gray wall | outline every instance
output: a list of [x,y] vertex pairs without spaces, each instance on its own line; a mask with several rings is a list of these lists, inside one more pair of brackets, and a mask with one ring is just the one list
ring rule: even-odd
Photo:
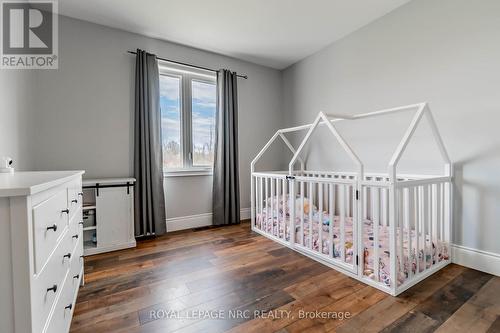
[[0,70],[0,158],[4,156],[10,156],[14,161],[14,167],[18,170],[26,170],[32,168],[32,161],[29,148],[30,141],[29,134],[30,112],[33,108],[32,90],[33,86],[33,71],[25,70],[5,70]]
[[[500,2],[496,0],[471,1],[467,0],[415,0],[356,32],[285,70],[283,79],[285,120],[290,125],[311,122],[318,111],[352,114],[424,101],[429,101],[455,167],[455,185],[454,243],[472,248],[500,253],[500,244],[498,240],[500,212],[500,101],[499,97],[500,77]],[[383,171],[409,120],[407,115],[348,126],[342,123],[341,130],[348,138],[372,171]],[[436,170],[437,156],[423,126],[418,137],[423,143],[413,145],[402,170],[418,172],[432,172]],[[310,153],[311,164],[318,169],[329,164],[345,168],[346,162],[334,147],[318,140],[317,151]]]
[[[249,80],[239,80],[240,164],[241,188],[241,208],[250,207],[250,161],[260,148],[279,126],[281,122],[281,73],[275,70],[211,53],[65,17],[60,17],[59,69],[55,71],[38,71],[37,78],[35,124],[33,143],[34,167],[38,170],[71,169],[85,169],[87,177],[108,177],[131,176],[133,172],[133,131],[134,77],[135,57],[125,51],[141,48],[164,57],[214,68],[226,68],[248,74]],[[167,218],[211,212],[211,177],[207,176],[166,178]]]

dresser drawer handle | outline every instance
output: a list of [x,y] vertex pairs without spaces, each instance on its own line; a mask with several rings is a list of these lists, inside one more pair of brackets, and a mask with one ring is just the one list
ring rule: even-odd
[[79,196],[83,196],[83,192],[79,192],[78,194]]
[[78,279],[79,278],[79,274],[76,275],[72,277],[75,279]]
[[71,310],[72,308],[72,304],[70,304],[66,306],[65,309],[66,310],[67,309]]
[[78,236],[80,235],[76,234],[71,237],[77,239],[80,237]]
[[65,209],[60,212],[64,213],[69,214],[69,209]]
[[68,254],[63,255],[63,258],[67,258],[70,259],[71,257],[71,253],[66,253]]
[[76,199],[74,199],[70,202],[74,203],[78,203],[78,200]]
[[46,230],[53,230],[55,233],[57,230],[57,226],[58,225],[54,224],[53,225],[46,228]]
[[54,284],[51,288],[47,288],[47,292],[52,291],[55,293],[56,293],[57,289],[57,285]]
[[79,224],[83,226],[84,222],[82,221],[80,221]]

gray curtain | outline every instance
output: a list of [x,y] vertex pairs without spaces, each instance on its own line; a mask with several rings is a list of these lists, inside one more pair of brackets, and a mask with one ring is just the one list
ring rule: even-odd
[[166,216],[163,183],[163,155],[161,141],[161,118],[160,109],[159,72],[156,56],[138,49],[136,60],[135,95],[135,115],[134,156],[134,172],[136,180],[135,195],[135,236],[160,235],[166,233]]
[[220,70],[217,74],[217,111],[216,124],[214,165],[213,180],[213,225],[223,225],[240,223],[239,184],[238,151],[238,110],[237,87],[237,75],[228,70]]

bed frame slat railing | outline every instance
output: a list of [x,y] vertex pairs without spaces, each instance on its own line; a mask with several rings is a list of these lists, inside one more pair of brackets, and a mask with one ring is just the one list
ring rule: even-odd
[[308,235],[309,238],[307,246],[312,249],[313,249],[313,240],[312,236],[313,232],[313,227],[312,223],[313,219],[313,209],[312,209],[314,201],[314,195],[313,188],[314,184],[313,182],[309,182],[309,189],[308,194],[309,200],[308,209],[309,215],[308,224],[309,228]]
[[319,227],[318,234],[318,249],[319,253],[323,253],[323,183],[319,183],[317,184],[318,188],[318,202],[319,222],[318,229]]
[[270,185],[270,196],[271,200],[270,201],[270,222],[271,234],[276,237],[275,226],[275,210],[276,196],[275,183],[275,179],[269,179]]
[[[403,214],[404,218],[403,229],[399,229],[404,236],[404,228],[406,228],[406,237],[408,244],[406,252],[404,255],[407,258],[409,258],[410,264],[408,268],[408,277],[410,280],[413,276],[413,261],[412,257],[413,253],[412,234],[414,229],[415,220],[410,220],[409,214]],[[405,212],[406,207],[405,206],[401,207],[401,212]],[[399,193],[403,195],[401,196],[405,199],[404,192],[400,190]],[[406,205],[406,200],[402,200],[404,201],[403,205]],[[408,202],[409,204],[409,199]]]
[[[420,230],[422,230],[422,220],[418,218],[417,214],[412,214],[413,210],[417,211],[417,207],[414,200],[418,197],[415,194],[415,187],[407,188],[404,189],[408,194],[409,197],[408,216],[413,216],[413,223],[415,226],[415,235],[416,257],[417,261],[416,268],[416,273],[419,274],[420,270],[420,249],[422,249],[422,238],[420,235]],[[425,233],[422,234],[425,235]]]
[[339,204],[340,210],[339,215],[340,213],[340,253],[341,261],[345,263],[345,221],[346,211],[345,207],[346,207],[345,199],[346,195],[345,186],[343,183],[341,186],[340,184],[340,192],[339,196],[340,200]]
[[421,240],[422,244],[423,262],[423,270],[427,265],[427,253],[426,248],[427,250],[426,241],[427,236],[426,215],[426,203],[425,186],[420,186],[418,187],[419,191],[419,203],[420,207],[419,216],[419,221],[422,233]]
[[328,239],[330,240],[329,253],[330,258],[334,258],[334,252],[333,250],[335,245],[334,244],[334,236],[333,232],[334,218],[335,201],[334,192],[334,184],[329,183],[331,184],[328,184],[329,194],[328,198],[329,210],[329,235]]
[[[281,215],[281,221],[280,226],[281,226],[283,230],[283,234],[282,236],[280,231],[280,237],[284,239],[286,239],[286,209],[285,209],[287,201],[287,191],[286,186],[287,182],[283,179],[281,182],[282,189],[281,196],[283,203],[283,212]],[[290,207],[291,209],[291,206],[287,206]]]
[[305,246],[305,242],[304,237],[305,237],[304,228],[304,223],[305,213],[304,204],[305,204],[304,200],[305,194],[304,189],[305,189],[303,180],[302,182],[301,180],[300,183],[301,191],[300,189],[301,195],[301,204],[300,208],[301,222],[301,229],[300,227],[301,233],[301,239],[300,244],[303,246]]
[[[443,267],[450,262],[450,246],[452,207],[452,166],[427,102],[352,116],[327,115],[320,112],[312,124],[278,130],[251,163],[251,207],[252,229],[261,234],[392,295],[397,295]],[[336,122],[383,116],[390,113],[411,111],[416,112],[407,130],[388,164],[387,173],[364,173],[364,164],[335,127]],[[444,166],[442,175],[398,174],[397,166],[421,120],[426,119],[430,126],[432,137],[438,147]],[[306,164],[300,155],[313,132],[320,126],[325,126],[355,164],[355,170],[341,171],[326,171],[306,170]],[[281,140],[293,155],[286,171],[261,172],[255,170],[256,164],[275,140]],[[296,149],[284,134],[306,129],[306,134]],[[299,161],[299,169],[294,168]]]
[[373,188],[372,203],[372,212],[373,234],[373,255],[374,261],[373,259],[374,271],[375,281],[379,281],[379,256],[378,252],[379,248],[379,237],[378,233],[379,229],[379,188]]
[[266,225],[263,227],[267,228],[265,229],[267,232],[269,225],[269,205],[268,198],[270,198],[269,194],[268,183],[268,178],[263,177],[264,181],[265,179],[265,185],[264,183],[265,189],[265,196],[262,198],[264,207],[265,209],[265,213],[266,213],[264,217],[266,219],[262,222]]
[[[349,272],[355,265],[356,252],[361,255],[358,271],[362,273],[363,281],[372,284],[367,280],[372,280],[376,287],[390,293],[392,283],[396,282],[399,289],[406,288],[413,279],[421,279],[437,266],[442,267],[443,260],[449,262],[449,250],[445,250],[446,260],[435,248],[447,243],[449,239],[446,234],[447,222],[444,216],[444,187],[448,184],[438,180],[435,184],[429,179],[427,185],[396,186],[395,254],[396,276],[381,272],[388,266],[381,258],[388,249],[382,239],[389,228],[384,207],[387,197],[388,187],[382,179],[379,186],[369,185],[362,185],[362,194],[357,201],[355,181],[348,179],[351,183],[345,183],[347,177],[333,177],[316,175],[315,182],[308,177],[295,176],[294,180],[273,174],[268,177],[255,176],[257,209],[256,214],[262,222],[255,227],[270,236],[301,250],[308,249],[307,255],[315,254],[331,264]],[[363,221],[357,227],[361,236],[363,250],[354,251],[347,256],[347,245],[357,248],[356,221]],[[356,205],[362,205],[360,219],[356,215]],[[366,242],[370,236],[372,241],[368,246]],[[366,258],[365,250],[371,253]],[[368,221],[371,225],[365,225],[364,221]]]
[[[290,218],[288,226],[289,234],[289,238],[290,244],[292,248],[295,246],[296,228],[296,216],[295,218],[296,210],[296,184],[293,180],[291,183],[290,181],[290,193],[289,197],[290,205],[289,204],[290,210]],[[285,213],[284,216],[286,216]]]

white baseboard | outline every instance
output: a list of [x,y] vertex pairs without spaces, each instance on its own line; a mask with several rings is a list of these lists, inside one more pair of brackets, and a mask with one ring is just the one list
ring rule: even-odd
[[240,220],[246,220],[251,218],[251,208],[242,208],[240,211]]
[[453,244],[452,247],[452,262],[457,264],[495,275],[500,277],[500,255],[498,254],[480,250],[475,249]]
[[[212,213],[203,213],[205,214],[200,214],[178,217],[171,218],[167,218],[166,222],[167,224],[167,232],[177,231],[182,230],[208,226],[212,225]],[[250,208],[242,208],[240,211],[240,220],[245,220],[250,218]]]

